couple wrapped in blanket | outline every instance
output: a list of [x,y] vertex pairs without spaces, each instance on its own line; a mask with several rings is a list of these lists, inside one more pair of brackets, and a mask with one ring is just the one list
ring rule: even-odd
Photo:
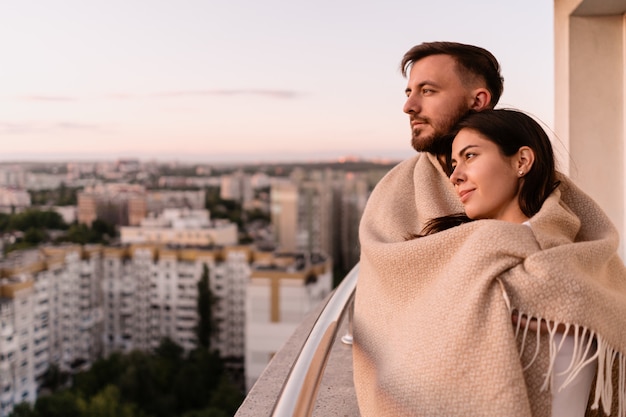
[[[554,393],[573,388],[579,380],[593,378],[593,388],[587,388],[588,412],[626,417],[626,269],[618,254],[619,238],[616,229],[598,205],[567,178],[559,174],[558,184],[534,215],[524,224],[483,218],[418,238],[406,237],[419,232],[429,220],[465,210],[442,162],[431,153],[423,152],[397,165],[376,187],[369,199],[360,225],[361,261],[355,300],[353,357],[355,383],[361,416],[550,416]],[[561,358],[567,349],[566,364]]]

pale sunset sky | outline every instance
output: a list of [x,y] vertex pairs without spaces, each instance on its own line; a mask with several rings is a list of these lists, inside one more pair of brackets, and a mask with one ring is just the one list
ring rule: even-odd
[[505,92],[499,104],[528,111],[552,128],[553,122],[553,2],[549,0],[393,0],[377,1],[331,0],[302,1],[294,0],[49,0],[0,0],[0,160],[80,160],[128,157],[199,162],[228,161],[318,160],[348,155],[361,157],[404,158],[411,155],[408,118],[402,111],[405,83],[399,71],[400,58],[409,48],[424,41],[447,40],[479,45],[491,51],[500,61],[505,81]]

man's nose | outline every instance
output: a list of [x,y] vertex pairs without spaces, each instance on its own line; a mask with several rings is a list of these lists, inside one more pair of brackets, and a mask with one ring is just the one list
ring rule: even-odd
[[408,97],[404,105],[403,110],[405,113],[410,114],[418,113],[420,112],[421,104],[419,99],[416,95],[412,95]]

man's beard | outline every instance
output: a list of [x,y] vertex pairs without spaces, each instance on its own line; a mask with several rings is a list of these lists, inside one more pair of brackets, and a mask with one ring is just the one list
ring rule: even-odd
[[449,146],[449,142],[441,140],[452,131],[457,122],[467,114],[468,110],[464,105],[444,116],[439,123],[433,124],[431,119],[416,117],[419,119],[423,120],[429,125],[430,125],[433,131],[429,136],[423,137],[417,136],[413,130],[412,135],[411,143],[414,149],[419,152],[426,152],[437,155],[445,154]]

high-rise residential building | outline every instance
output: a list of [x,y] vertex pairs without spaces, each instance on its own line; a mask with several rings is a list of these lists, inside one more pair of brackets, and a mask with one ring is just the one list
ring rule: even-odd
[[90,226],[96,219],[100,219],[110,224],[119,225],[129,225],[131,220],[136,221],[144,217],[146,213],[140,214],[136,212],[138,205],[132,205],[133,209],[132,217],[129,217],[129,201],[141,198],[145,198],[145,189],[142,185],[118,183],[111,183],[92,187],[87,187],[84,191],[77,193],[78,205],[78,222]]
[[33,250],[12,252],[0,265],[0,416],[8,415],[14,405],[22,401],[35,401],[38,386],[51,365],[57,365],[61,371],[71,373],[88,368],[98,358],[117,351],[126,352],[136,349],[149,351],[157,347],[164,337],[168,337],[188,351],[197,346],[196,327],[198,323],[198,285],[205,269],[208,273],[209,287],[214,297],[213,313],[218,330],[211,342],[211,348],[219,352],[233,373],[243,375],[245,312],[245,296],[254,252],[251,247],[234,245],[223,247],[170,247],[152,244],[140,244],[120,247],[66,245],[61,247],[48,246]]
[[306,315],[310,311],[329,294],[332,288],[332,263],[328,257],[321,254],[299,253],[268,253],[264,256],[258,254],[253,264],[246,295],[245,363],[246,387],[249,391],[275,353],[279,350]]
[[285,251],[323,252],[332,256],[335,251],[333,213],[334,201],[332,173],[328,172],[317,171],[309,174],[308,179],[303,174],[294,178],[277,180],[272,183],[270,195],[270,210],[272,226],[279,249]]
[[321,177],[315,178],[302,182],[299,187],[298,216],[297,250],[313,253],[323,252],[332,255],[334,251],[334,247],[335,243],[332,238],[333,200],[334,196],[332,190],[332,177],[326,174],[331,174],[327,172]]
[[348,172],[324,170],[306,171],[300,169],[294,171],[289,178],[276,179],[272,182],[270,194],[270,209],[272,228],[279,250],[327,253],[333,260],[335,266],[346,272],[358,262],[360,251],[358,240],[358,227],[371,188],[371,184],[375,184],[369,173]]
[[30,194],[24,189],[20,189],[12,187],[0,187],[0,211],[7,212],[11,212],[15,210],[21,211],[23,209],[31,206],[31,201]]
[[271,220],[276,242],[282,251],[295,251],[297,247],[298,205],[298,193],[299,189],[296,183],[286,179],[274,181],[271,186],[270,199],[270,210]]
[[89,194],[84,194],[79,192],[77,195],[77,218],[79,223],[91,226],[98,217],[98,200],[96,196]]
[[337,242],[335,262],[339,268],[344,271],[349,271],[359,261],[360,255],[359,237],[358,233],[360,221],[369,195],[369,185],[367,179],[357,174],[348,172],[344,174],[344,179],[337,185],[337,209],[334,214],[337,224],[337,230],[339,233],[335,241]]
[[254,195],[252,184],[251,176],[240,171],[230,174],[221,176],[220,197],[225,200],[234,200],[245,204],[253,199]]
[[0,186],[20,188],[24,187],[26,183],[27,171],[26,167],[21,164],[11,164],[7,165],[2,165],[0,168]]
[[7,416],[16,404],[23,401],[35,402],[38,387],[51,364],[58,366],[62,371],[71,372],[89,367],[100,355],[98,325],[99,321],[98,290],[99,285],[97,273],[91,266],[98,264],[78,246],[12,252],[0,264],[0,344],[0,415]]
[[[192,187],[197,188],[220,187],[221,181],[220,177],[202,176],[196,176],[192,177],[186,176],[160,176],[158,182],[158,186],[162,188],[183,188]],[[204,170],[200,169],[201,173]]]
[[33,172],[28,172],[26,176],[26,180],[24,186],[25,189],[32,190],[46,190],[55,189],[59,187],[63,184],[67,182],[67,175],[65,174],[39,173]]
[[205,190],[159,190],[157,191],[148,191],[145,195],[146,212],[152,214],[157,215],[168,209],[177,209],[200,210],[204,209],[206,204],[206,194]]
[[[231,373],[240,377],[244,386],[244,357],[252,370],[246,379],[251,382],[277,348],[271,344],[286,338],[309,310],[330,292],[332,285],[332,261],[313,246],[302,252],[277,253],[263,251],[247,245],[237,245],[237,226],[224,221],[212,222],[206,210],[165,210],[159,216],[142,219],[142,227],[160,227],[161,239],[151,238],[144,229],[144,240],[117,246],[86,245],[43,246],[36,250],[12,252],[0,265],[0,387],[0,416],[8,415],[13,406],[22,400],[33,401],[45,373],[53,364],[62,371],[72,373],[88,368],[98,358],[115,352],[148,351],[158,347],[164,337],[168,337],[188,351],[197,347],[198,303],[198,286],[205,271],[213,298],[213,319],[217,329],[210,342],[211,348],[219,352]],[[230,231],[201,242],[193,241],[205,228]],[[273,336],[270,344],[261,335]],[[304,186],[305,193],[318,188]]]
[[0,291],[2,295],[0,299],[0,367],[0,412],[4,417],[11,412],[15,404],[25,401],[35,401],[37,389],[35,377],[34,334],[35,321],[34,314],[33,280],[21,275],[21,277],[4,278],[0,284]]
[[42,247],[40,251],[45,259],[45,266],[35,277],[35,288],[39,303],[40,316],[43,322],[47,319],[49,354],[51,363],[57,364],[62,371],[71,373],[88,368],[102,354],[101,331],[102,320],[101,307],[101,247],[97,245],[82,247],[78,245],[68,245],[59,247],[49,246]]
[[121,248],[105,248],[103,256],[104,354],[108,355],[116,351],[129,352],[135,349],[148,351],[156,348],[164,337],[168,337],[188,351],[198,346],[196,327],[198,323],[198,286],[206,267],[210,290],[213,296],[213,325],[218,325],[209,346],[220,353],[232,375],[243,383],[243,371],[246,287],[250,276],[250,263],[254,256],[251,248],[247,246],[205,247],[166,247],[159,245],[139,244]]
[[121,244],[148,243],[158,243],[188,246],[233,245],[237,244],[238,238],[237,225],[225,219],[211,220],[209,210],[166,209],[158,216],[150,216],[141,220],[140,226],[136,227],[126,226],[120,228]]
[[122,226],[137,226],[149,213],[157,215],[170,208],[185,208],[191,210],[201,210],[205,208],[205,190],[189,191],[146,191],[144,187],[136,184],[110,183],[86,188],[77,194],[78,204],[78,221],[84,224],[91,225],[95,219],[100,219],[112,224]]

